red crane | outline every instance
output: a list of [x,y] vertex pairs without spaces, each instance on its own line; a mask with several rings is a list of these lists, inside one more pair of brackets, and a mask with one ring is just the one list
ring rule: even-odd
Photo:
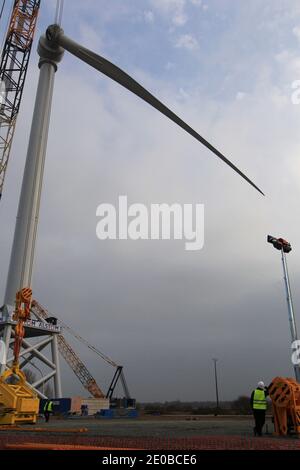
[[[127,399],[131,399],[131,397],[124,374],[123,366],[119,365],[106,355],[79,335],[61,320],[59,318],[59,324],[79,341],[87,346],[91,350],[103,359],[108,364],[115,368],[115,372],[107,393],[105,395],[92,375],[66,340],[63,335],[58,335],[58,347],[61,354],[82,384],[91,394],[94,398],[109,398],[111,401],[117,384],[120,380],[124,393],[124,397]],[[31,306],[32,311],[44,319],[48,321],[53,318],[58,319],[57,317],[53,317],[50,313],[35,300],[33,300]]]
[[4,182],[10,154],[17,118],[19,111],[27,73],[32,46],[40,5],[40,0],[15,0],[5,41],[1,57],[0,69],[1,91],[0,122],[0,198],[2,197]]

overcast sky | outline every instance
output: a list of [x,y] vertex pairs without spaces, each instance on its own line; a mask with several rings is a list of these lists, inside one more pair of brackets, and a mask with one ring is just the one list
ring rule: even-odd
[[[288,239],[294,247],[288,259],[297,320],[300,306],[299,202],[300,194],[300,105],[291,104],[292,83],[300,78],[300,3],[296,0],[252,0],[248,2],[229,0],[66,0],[62,26],[67,34],[126,70],[218,148],[262,188],[267,197],[262,196],[210,152],[164,117],[124,89],[67,54],[57,71],[33,281],[34,297],[88,340],[125,367],[125,373],[131,393],[140,401],[214,399],[213,357],[219,358],[220,399],[231,399],[250,392],[260,379],[268,383],[276,375],[291,376],[293,372],[290,360],[290,334],[279,252],[266,243],[267,233]],[[119,195],[127,195],[129,203],[203,203],[205,207],[205,243],[202,251],[186,252],[183,241],[99,241],[96,237],[96,207],[103,202],[117,204]],[[13,146],[1,206],[0,255],[2,272],[0,290],[3,297],[38,76],[36,46],[35,42]],[[105,391],[114,372],[83,346],[72,341],[74,347]],[[37,38],[53,20],[56,1],[42,0]],[[85,392],[62,360],[64,397]]]

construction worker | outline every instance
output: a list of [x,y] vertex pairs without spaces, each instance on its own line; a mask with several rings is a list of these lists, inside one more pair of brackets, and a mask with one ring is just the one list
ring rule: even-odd
[[265,415],[267,407],[267,402],[266,398],[268,394],[268,390],[263,381],[259,381],[256,389],[252,392],[251,397],[251,408],[252,408],[255,421],[254,434],[256,436],[262,436],[262,430],[265,423]]
[[50,418],[50,414],[53,413],[53,402],[51,400],[47,400],[44,406],[44,416],[47,424]]

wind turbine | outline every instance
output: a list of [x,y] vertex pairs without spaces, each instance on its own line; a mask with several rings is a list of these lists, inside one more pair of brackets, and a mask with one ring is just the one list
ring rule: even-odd
[[118,83],[159,111],[201,143],[222,160],[263,195],[261,190],[243,173],[219,151],[135,80],[111,62],[78,44],[66,36],[63,30],[57,23],[48,27],[45,35],[41,36],[38,47],[40,74],[26,161],[20,198],[11,256],[4,301],[5,308],[11,311],[15,298],[16,292],[31,285],[31,280],[38,220],[41,193],[48,134],[55,73],[66,50],[89,65]]

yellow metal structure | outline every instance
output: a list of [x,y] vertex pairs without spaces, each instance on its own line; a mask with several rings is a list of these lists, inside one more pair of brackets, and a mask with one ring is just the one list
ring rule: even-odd
[[25,375],[19,370],[11,371],[13,370],[7,370],[0,378],[0,425],[12,425],[24,423],[31,424],[35,424],[36,422],[39,409],[39,400],[32,388],[27,385]]
[[14,352],[14,359],[12,368],[4,372],[0,378],[0,425],[8,424],[13,425],[20,423],[24,423],[35,424],[39,409],[39,399],[33,389],[27,384],[25,374],[19,368],[19,356],[21,344],[25,333],[24,323],[30,317],[30,311],[32,292],[30,288],[24,288],[16,294],[16,301],[14,315],[14,320],[18,321],[15,329]]

